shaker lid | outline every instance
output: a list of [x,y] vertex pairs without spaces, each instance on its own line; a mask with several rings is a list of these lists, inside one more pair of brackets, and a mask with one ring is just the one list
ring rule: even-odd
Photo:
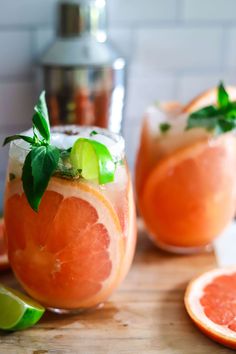
[[104,42],[106,39],[106,0],[60,0],[58,7],[58,35],[63,38],[83,36],[81,35],[85,34],[91,34],[95,36],[99,42]]

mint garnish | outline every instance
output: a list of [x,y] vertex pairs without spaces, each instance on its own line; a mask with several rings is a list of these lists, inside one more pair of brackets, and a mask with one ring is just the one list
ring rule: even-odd
[[47,187],[51,177],[56,170],[60,159],[60,149],[50,145],[50,129],[48,113],[45,97],[45,92],[42,93],[37,104],[34,108],[35,113],[32,119],[33,125],[33,137],[21,135],[16,135],[5,138],[3,145],[5,145],[11,141],[21,139],[30,144],[30,151],[27,155],[24,164],[22,172],[22,176],[23,188],[29,203],[33,210],[37,212],[43,195]]
[[161,132],[162,133],[166,133],[171,127],[172,126],[168,123],[161,123],[159,126],[159,128]]
[[236,129],[236,102],[230,101],[229,96],[227,92],[224,87],[223,83],[220,83],[218,87],[217,98],[217,105],[210,105],[200,109],[196,111],[189,115],[186,130],[191,129],[197,127],[202,127],[210,131],[212,131],[216,134],[220,134]]

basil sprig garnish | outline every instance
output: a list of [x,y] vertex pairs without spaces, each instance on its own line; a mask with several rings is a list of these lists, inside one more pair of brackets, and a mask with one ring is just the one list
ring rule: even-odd
[[23,188],[29,203],[33,210],[37,212],[43,195],[48,185],[50,179],[56,170],[60,159],[60,150],[50,144],[50,129],[48,112],[45,97],[45,92],[42,93],[37,104],[34,108],[34,114],[32,119],[33,125],[33,137],[21,135],[16,135],[5,138],[3,145],[5,145],[14,140],[20,139],[25,141],[30,144],[30,150],[26,157],[23,167],[22,174],[22,178]]
[[223,84],[224,83],[220,83],[218,87],[217,96],[217,105],[210,105],[200,109],[196,111],[189,115],[187,123],[187,130],[193,128],[202,127],[210,131],[213,131],[216,135],[224,133],[236,129],[236,102],[231,101],[227,92]]

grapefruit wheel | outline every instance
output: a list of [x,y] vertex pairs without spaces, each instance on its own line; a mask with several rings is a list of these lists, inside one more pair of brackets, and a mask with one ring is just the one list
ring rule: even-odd
[[52,178],[42,201],[38,215],[31,209],[21,189],[21,182],[17,181],[11,189],[11,193],[7,199],[5,209],[6,233],[8,238],[10,262],[17,278],[30,295],[39,301],[45,306],[64,309],[89,308],[96,306],[107,298],[118,285],[124,254],[124,238],[119,219],[108,199],[90,184],[85,182],[69,181],[56,178]]
[[235,302],[236,294],[236,267],[231,268],[219,268],[205,273],[194,280],[188,285],[185,295],[185,306],[188,313],[191,318],[201,331],[214,340],[230,348],[236,349],[236,306]]
[[[217,101],[217,88],[213,88],[206,91],[202,93],[189,102],[185,107],[184,105],[182,112],[185,113],[191,113],[203,107],[210,105],[215,105]],[[234,86],[227,86],[226,89],[228,93],[231,100],[234,101],[236,100],[236,87]]]
[[4,240],[4,222],[2,218],[0,220],[0,271],[9,268],[9,263],[7,253],[7,251]]
[[169,156],[162,159],[152,171],[148,177],[140,192],[139,201],[140,210],[146,225],[154,240],[158,243],[179,247],[201,247],[206,245],[221,232],[234,215],[235,207],[235,184],[234,180],[235,172],[230,166],[236,166],[236,142],[234,136],[230,134],[226,134],[217,138],[205,139],[196,143],[180,149],[173,153]]

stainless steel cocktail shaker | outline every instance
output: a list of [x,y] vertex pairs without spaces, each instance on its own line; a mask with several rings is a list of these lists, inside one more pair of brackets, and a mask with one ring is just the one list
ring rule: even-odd
[[56,40],[51,47],[43,56],[41,60],[44,74],[44,85],[47,96],[47,101],[52,125],[59,124],[70,124],[93,125],[107,128],[114,132],[121,132],[125,95],[125,61],[112,46],[107,39],[106,24],[106,0],[60,0],[58,7],[58,35]]

